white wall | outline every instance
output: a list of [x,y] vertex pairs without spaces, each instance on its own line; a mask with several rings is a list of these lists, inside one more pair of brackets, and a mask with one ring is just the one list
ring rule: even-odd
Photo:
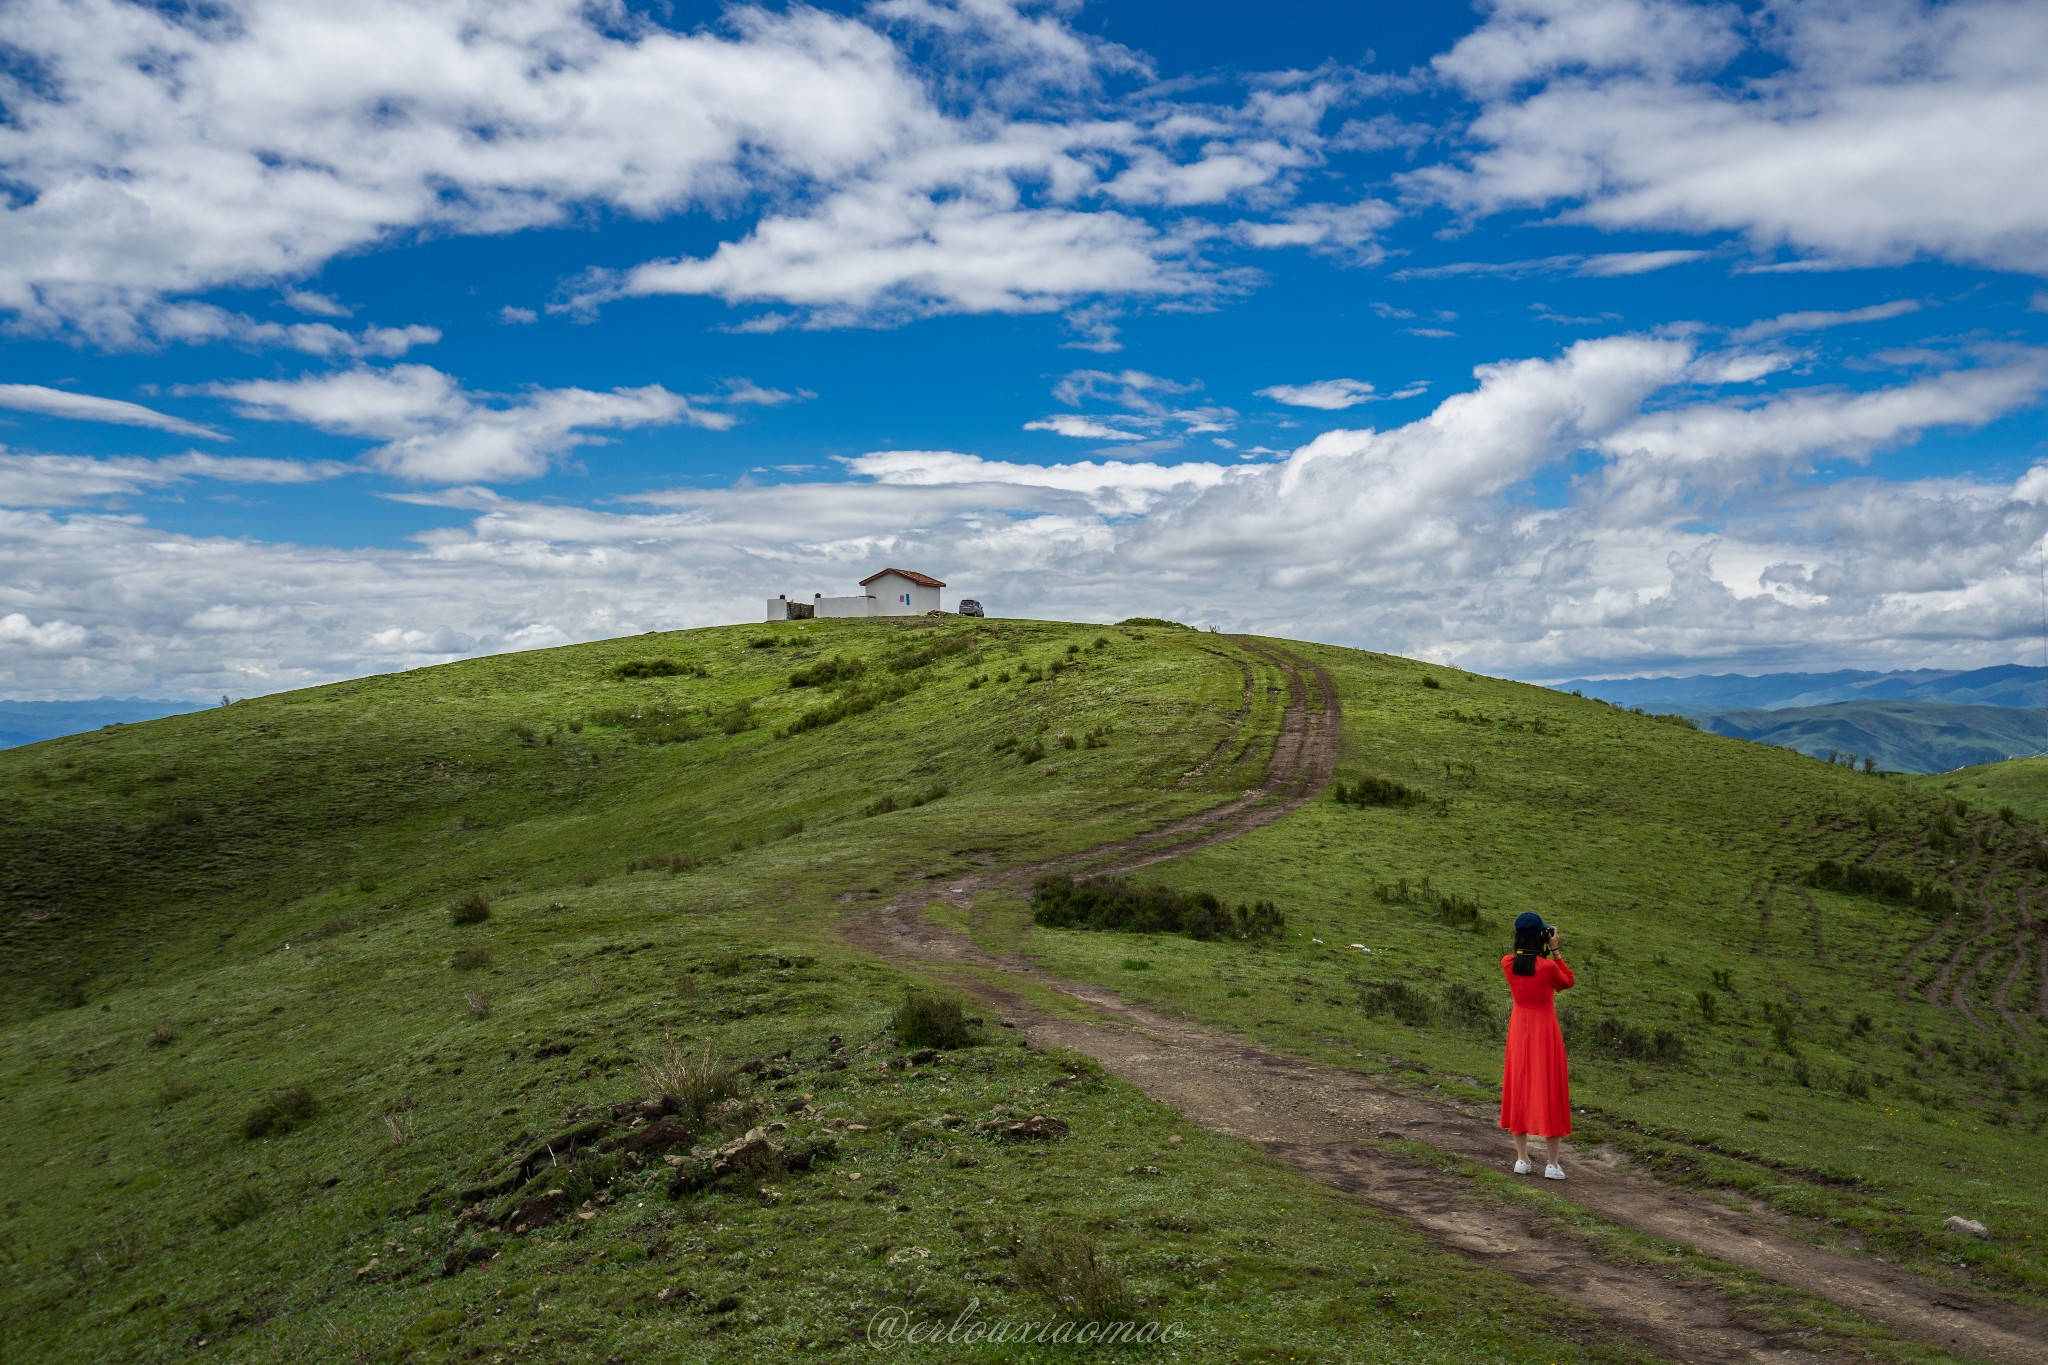
[[847,618],[886,614],[878,609],[880,605],[875,597],[868,596],[846,597],[820,597],[815,599],[816,616],[820,618]]
[[[877,614],[892,616],[917,615],[940,609],[940,589],[917,584],[894,573],[886,573],[870,581],[866,586],[877,603]],[[909,599],[907,603],[902,599],[907,595]]]

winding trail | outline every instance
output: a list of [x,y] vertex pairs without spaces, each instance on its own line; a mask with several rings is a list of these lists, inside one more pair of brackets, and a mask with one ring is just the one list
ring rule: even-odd
[[[1600,1315],[1610,1326],[1669,1359],[1688,1362],[1811,1360],[1813,1342],[1758,1325],[1723,1295],[1654,1267],[1603,1258],[1539,1206],[1490,1194],[1467,1174],[1415,1158],[1411,1144],[1501,1169],[1508,1146],[1489,1115],[1386,1088],[1349,1071],[1279,1054],[1204,1025],[1133,1006],[1105,988],[1066,982],[1022,958],[997,956],[924,914],[935,899],[966,910],[977,893],[1021,890],[1046,871],[1127,872],[1230,839],[1274,821],[1316,798],[1333,774],[1341,734],[1337,694],[1323,670],[1271,641],[1232,635],[1231,642],[1286,673],[1290,698],[1264,781],[1232,801],[1142,835],[1071,855],[937,886],[925,881],[841,926],[848,940],[884,958],[915,965],[1000,1010],[1033,1044],[1061,1046],[1089,1057],[1205,1128],[1252,1141],[1311,1179],[1396,1213],[1437,1241]],[[1606,1151],[1578,1152],[1568,1143],[1569,1181],[1538,1185],[1541,1193],[1885,1324],[1903,1336],[1962,1355],[2016,1365],[2048,1361],[2048,1316],[1924,1279],[1874,1259],[1831,1252],[1787,1236],[1761,1218],[1660,1183]],[[1001,983],[1005,975],[1062,993],[1092,1007],[1092,1019],[1052,1015]]]

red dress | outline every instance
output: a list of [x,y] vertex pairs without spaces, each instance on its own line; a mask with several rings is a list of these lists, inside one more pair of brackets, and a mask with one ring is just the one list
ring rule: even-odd
[[1502,958],[1502,969],[1512,992],[1513,1006],[1508,1028],[1503,1074],[1500,1126],[1512,1133],[1559,1138],[1572,1132],[1566,1055],[1554,1004],[1554,994],[1575,984],[1571,969],[1558,958],[1537,958],[1533,976],[1514,975],[1512,954]]

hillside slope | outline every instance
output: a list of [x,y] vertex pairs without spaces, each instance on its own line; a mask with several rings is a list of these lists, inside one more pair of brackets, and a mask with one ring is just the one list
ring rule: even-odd
[[[4,1354],[11,1358],[164,1360],[198,1348],[262,1360],[292,1351],[340,1358],[747,1359],[775,1349],[851,1353],[879,1307],[1043,1314],[1099,1254],[1131,1301],[1196,1333],[1191,1360],[1285,1352],[1402,1360],[1640,1359],[1609,1331],[1349,1200],[1305,1186],[1248,1146],[1196,1130],[1075,1057],[1023,1049],[991,1019],[972,1044],[923,1053],[889,1019],[909,976],[845,948],[836,928],[909,887],[1090,850],[1240,798],[1262,782],[1281,718],[1283,679],[1259,653],[1191,630],[950,621],[796,623],[640,637],[318,688],[0,754],[0,978],[9,1015],[0,1042]],[[1497,956],[1512,913],[1537,908],[1566,925],[1584,989],[1569,1005],[1589,1153],[1603,1139],[1653,1168],[1776,1208],[1807,1234],[2038,1303],[2044,1194],[1998,1177],[2037,1159],[2048,1087],[2028,1046],[2048,1012],[2033,895],[2041,831],[1920,790],[1542,690],[1352,651],[1295,646],[1327,670],[1344,702],[1340,779],[1397,782],[1415,803],[1365,807],[1324,799],[1144,875],[1284,911],[1285,933],[1265,944],[1029,927],[1025,902],[977,904],[973,928],[986,942],[1383,1082],[1484,1102],[1499,1043]],[[774,1117],[805,1167],[758,1164],[718,1177],[687,1154]],[[701,1114],[637,1119],[627,1102],[692,1087],[720,1059],[756,1064]],[[1817,873],[1829,862],[1896,873],[1859,891]],[[1950,1211],[1992,1223],[1989,1243],[1944,1236]],[[456,923],[473,892],[489,912]]]
[[2048,758],[2025,758],[1973,766],[1928,776],[1917,780],[1929,790],[1992,812],[2010,809],[2018,816],[2035,823],[2048,822]]
[[[1450,1361],[1644,1361],[1587,1313],[1511,1303],[1518,1286],[1337,1195],[1306,1188],[1251,1147],[1203,1133],[1076,1057],[1030,1050],[989,1019],[932,1054],[890,1022],[910,977],[846,951],[833,920],[906,879],[1087,846],[1223,803],[1261,780],[1281,705],[1259,657],[1187,629],[906,621],[704,630],[484,660],[295,693],[0,755],[6,1026],[0,1033],[0,1250],[0,1357],[41,1361],[343,1359],[723,1360],[862,1353],[883,1311],[1028,1322],[1123,1311],[1206,1344],[1181,1358],[1236,1358],[1285,1320],[1289,1349]],[[728,1170],[690,1155],[782,1123]]]

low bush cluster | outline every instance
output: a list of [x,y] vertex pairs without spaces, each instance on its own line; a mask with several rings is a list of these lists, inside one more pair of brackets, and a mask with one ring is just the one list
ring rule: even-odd
[[807,710],[786,725],[781,732],[785,738],[823,727],[873,710],[889,702],[910,695],[916,688],[916,683],[908,679],[898,679],[891,681],[868,685],[844,692],[830,701]]
[[660,1104],[692,1125],[700,1125],[719,1103],[739,1093],[743,1079],[736,1068],[718,1058],[708,1044],[696,1055],[688,1051],[671,1035],[665,1034],[661,1047],[639,1067],[645,1098]]
[[1284,931],[1285,917],[1271,902],[1262,900],[1230,908],[1208,891],[1184,893],[1162,885],[1140,885],[1126,879],[1112,877],[1077,880],[1065,873],[1043,876],[1035,886],[1032,900],[1034,921],[1041,926],[1144,933],[1181,933],[1198,940],[1257,941],[1279,937]]
[[614,677],[624,679],[688,676],[701,677],[707,674],[703,665],[694,661],[683,661],[665,657],[628,660],[615,665],[611,671]]
[[1857,863],[1846,864],[1824,859],[1803,877],[1806,884],[1817,888],[1847,893],[1868,895],[1881,900],[1914,908],[1936,915],[1951,914],[1957,909],[1952,888],[1929,883],[1920,883],[1904,873]]
[[1423,908],[1441,924],[1475,933],[1482,932],[1487,925],[1478,902],[1455,892],[1443,892],[1434,887],[1426,875],[1418,885],[1413,886],[1404,878],[1391,885],[1381,884],[1375,886],[1373,894],[1381,903]]
[[318,1105],[309,1087],[302,1083],[286,1087],[273,1092],[246,1116],[243,1127],[244,1136],[250,1140],[287,1133],[308,1121],[317,1113]]
[[646,855],[634,858],[627,865],[627,872],[650,871],[664,871],[675,874],[696,869],[700,865],[698,858],[692,855],[667,853]]
[[492,916],[492,902],[489,896],[479,891],[470,891],[450,903],[448,912],[451,923],[458,925],[468,925],[484,922]]
[[1427,800],[1423,794],[1396,781],[1367,775],[1351,783],[1339,781],[1332,785],[1333,799],[1342,804],[1364,807],[1399,806],[1415,806]]
[[1134,1300],[1123,1273],[1105,1258],[1097,1244],[1085,1233],[1072,1229],[1051,1226],[1014,1238],[1018,1280],[1043,1296],[1060,1311],[1090,1323],[1111,1323],[1130,1318],[1134,1312]]
[[1560,1020],[1568,1045],[1588,1047],[1630,1060],[1648,1061],[1674,1065],[1683,1062],[1685,1053],[1684,1039],[1671,1029],[1646,1030],[1610,1014],[1590,1023],[1576,1015],[1560,1011]]
[[914,989],[906,992],[905,999],[892,1015],[891,1028],[906,1047],[952,1050],[973,1046],[981,1040],[977,1022],[968,1019],[958,998]]
[[947,796],[950,790],[945,784],[932,784],[921,791],[901,798],[892,793],[886,793],[863,806],[861,813],[865,816],[875,816],[905,809],[914,809]]
[[787,680],[789,688],[795,689],[832,686],[852,681],[867,672],[868,664],[865,659],[853,656],[833,655],[792,671]]

